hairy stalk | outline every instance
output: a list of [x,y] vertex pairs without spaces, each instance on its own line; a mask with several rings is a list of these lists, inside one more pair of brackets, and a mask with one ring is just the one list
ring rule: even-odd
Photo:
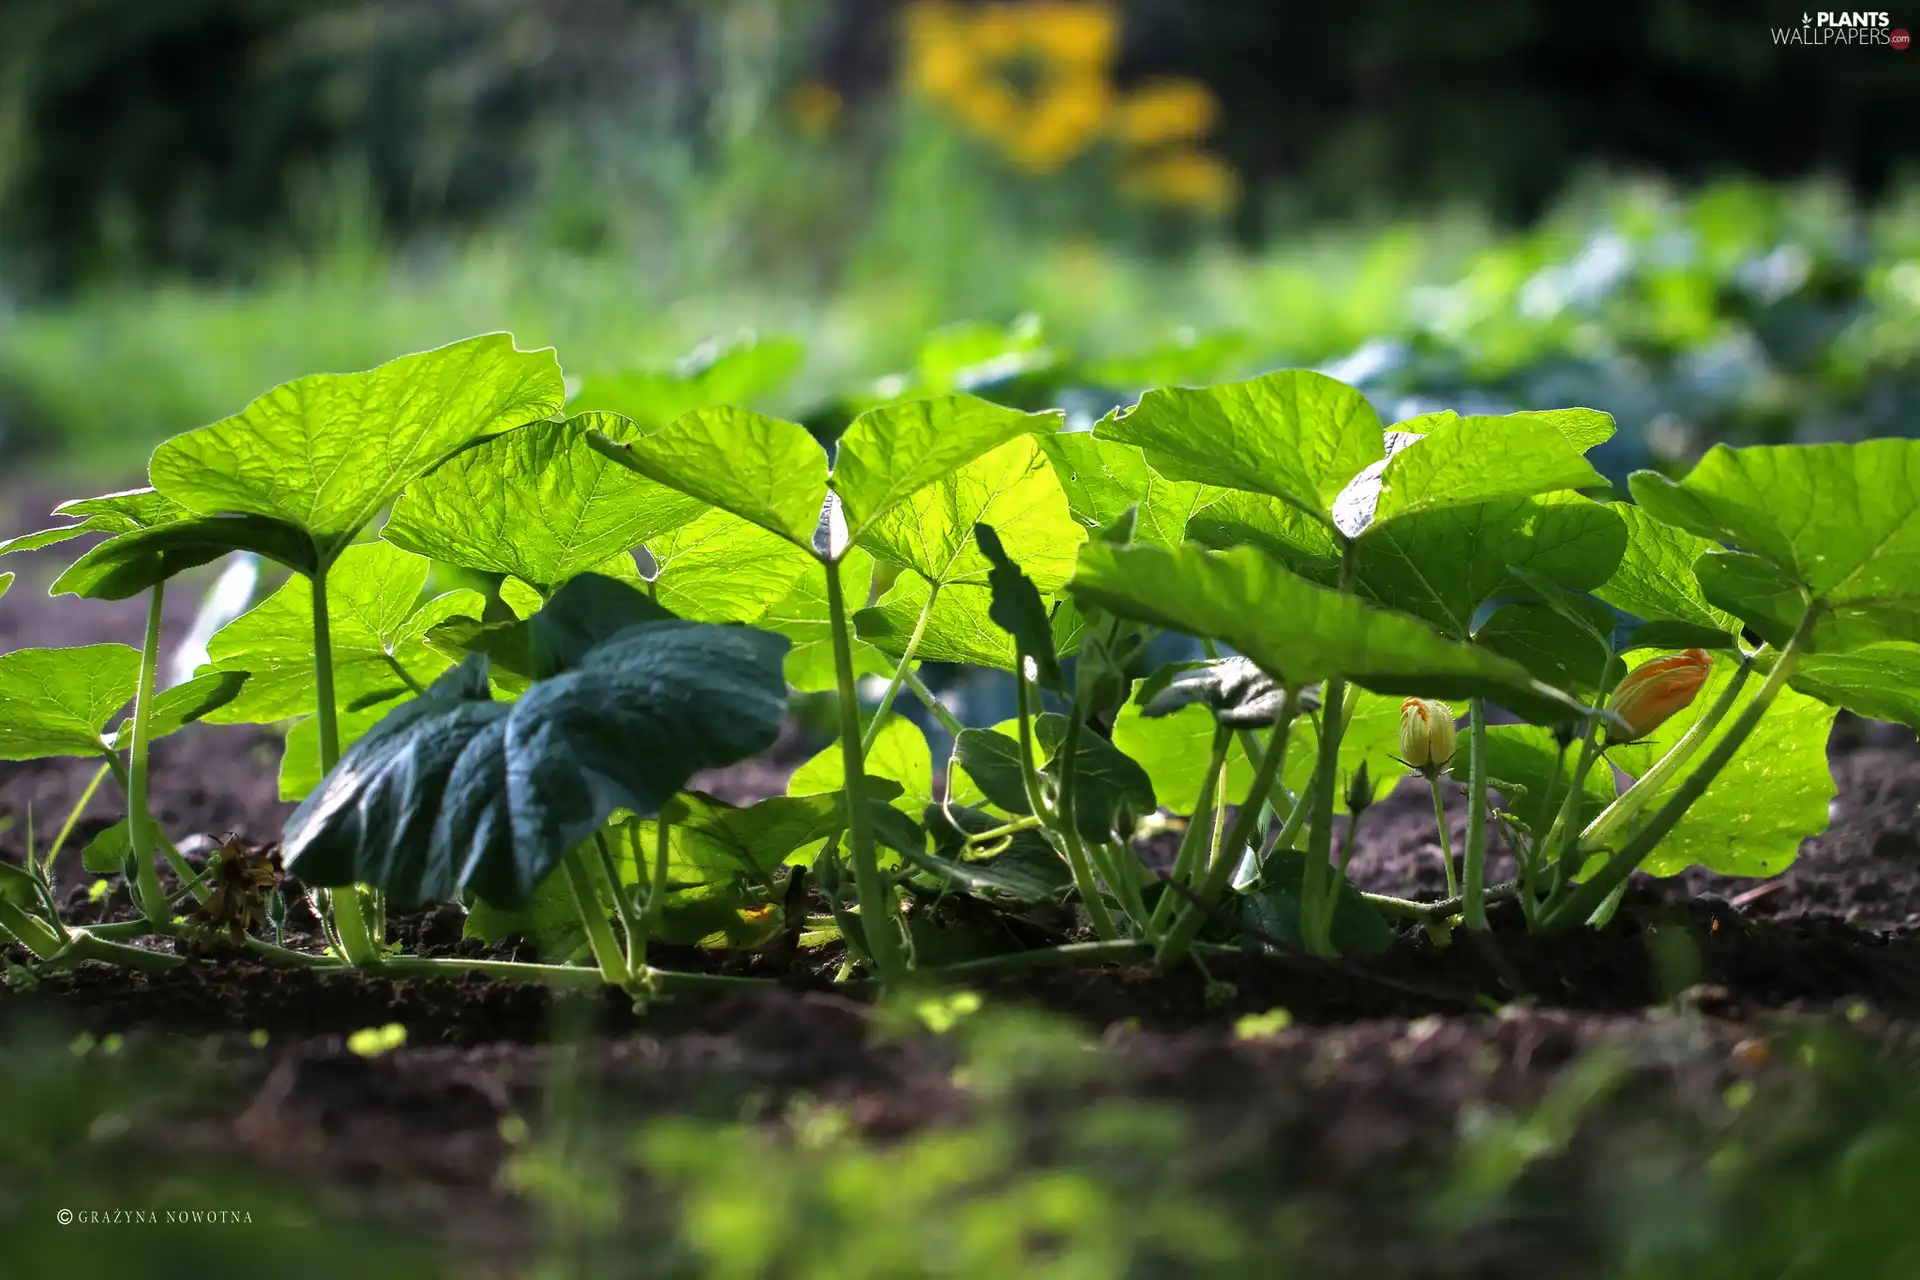
[[576,848],[568,850],[562,862],[573,898],[602,979],[609,985],[623,986],[629,979],[629,971],[605,910],[595,889],[592,871],[580,851]]
[[1331,939],[1333,923],[1337,913],[1337,906],[1342,891],[1346,886],[1346,875],[1355,847],[1358,831],[1364,816],[1364,810],[1350,812],[1348,825],[1344,833],[1331,892],[1322,908],[1322,916],[1318,929]]
[[965,727],[927,686],[916,672],[908,671],[905,677],[906,685],[923,703],[949,736],[957,738]]
[[1541,930],[1549,932],[1567,928],[1588,919],[1647,857],[1736,754],[1790,678],[1815,623],[1818,611],[1810,607],[1776,660],[1772,671],[1749,703],[1693,773],[1673,793],[1646,824],[1592,877],[1551,900],[1541,919]]
[[625,942],[626,970],[631,973],[642,963],[647,939],[645,923],[634,907],[630,896],[623,887],[612,851],[603,832],[596,832],[595,840],[598,856],[598,874],[615,903]]
[[154,856],[157,835],[149,808],[148,795],[151,710],[154,699],[165,582],[156,583],[149,592],[149,609],[143,643],[133,719],[129,775],[129,830],[136,894],[143,914],[151,922],[164,925],[172,916],[158,879]]
[[1331,842],[1340,740],[1343,735],[1345,682],[1337,678],[1326,681],[1323,687],[1318,756],[1313,784],[1313,811],[1303,874],[1301,915],[1303,940],[1307,950],[1316,956],[1330,957],[1335,954],[1330,940],[1317,927],[1323,901],[1331,891]]
[[1220,898],[1239,862],[1241,850],[1255,837],[1262,808],[1259,798],[1269,794],[1285,756],[1297,699],[1290,689],[1285,710],[1273,728],[1249,792],[1236,813],[1234,822],[1223,846],[1217,849],[1199,892],[1199,902],[1184,903],[1173,924],[1155,948],[1155,963],[1164,969],[1178,963],[1186,954],[1213,904]]
[[1462,871],[1463,920],[1468,929],[1482,932],[1489,928],[1485,909],[1488,775],[1486,758],[1488,749],[1485,701],[1481,696],[1470,699],[1470,752],[1468,833]]
[[930,586],[928,599],[920,614],[905,646],[895,670],[884,692],[862,739],[862,752],[871,751],[882,724],[909,672],[940,592],[940,585],[935,583]]
[[656,819],[656,842],[653,865],[648,882],[648,898],[640,922],[641,937],[649,940],[664,915],[667,891],[667,876],[670,852],[670,821],[663,812]]
[[[1392,896],[1361,891],[1360,898],[1382,913],[1425,922],[1443,920],[1460,912],[1463,900],[1457,895],[1433,902],[1421,902]],[[1520,882],[1516,880],[1501,883],[1488,888],[1486,897],[1489,903],[1503,901],[1516,897],[1521,891]]]
[[1437,772],[1428,779],[1440,843],[1440,848],[1449,898],[1457,896],[1460,892],[1451,849],[1449,824],[1444,811],[1438,776]]
[[428,688],[411,675],[392,653],[383,649],[382,656],[388,666],[401,680],[415,696],[424,696]]
[[[320,566],[311,577],[317,724],[322,775],[330,774],[337,763],[340,752],[334,684],[325,566]],[[356,888],[350,885],[327,892],[328,902],[345,960],[354,965],[365,966],[379,962],[379,949],[369,931]]]
[[1098,862],[1101,873],[1113,889],[1127,915],[1135,926],[1134,933],[1143,933],[1147,930],[1151,914],[1145,905],[1138,874],[1139,862],[1128,845],[1119,841],[1110,841],[1094,846],[1092,850]]
[[1752,671],[1754,660],[1750,655],[1744,659],[1715,702],[1666,753],[1582,831],[1575,851],[1594,851],[1604,848],[1626,823],[1639,813],[1659,790],[1691,757],[1730,711]]
[[833,649],[836,667],[847,817],[847,837],[864,932],[871,955],[882,981],[895,979],[906,968],[900,932],[897,901],[880,877],[865,788],[864,753],[847,611],[839,561],[824,561]]
[[[1193,812],[1183,833],[1171,876],[1176,882],[1186,883],[1192,878],[1199,855],[1199,832],[1212,824],[1226,758],[1231,742],[1231,732],[1223,727],[1216,726],[1208,766]],[[1174,893],[1163,892],[1149,921],[1149,935],[1159,937],[1171,922],[1176,904]]]
[[1049,810],[1035,762],[1033,744],[1032,687],[1025,673],[1025,658],[1016,652],[1016,699],[1019,729],[1018,736],[1021,770],[1030,807],[1036,815],[1041,815],[1050,840],[1065,858],[1098,938],[1117,941],[1120,935],[1097,884],[1074,822],[1073,775],[1080,717],[1077,706],[1063,748],[1060,792],[1057,806]]
[[[1315,809],[1314,785],[1310,778],[1308,787],[1302,792],[1274,840],[1271,848],[1265,855],[1267,859],[1271,859],[1289,850]],[[1265,865],[1263,861],[1261,875],[1265,875]]]
[[78,935],[42,968],[55,970],[68,968],[88,960],[97,960],[137,971],[154,973],[168,971],[187,963],[184,957],[157,952],[92,936]]
[[1578,842],[1570,839],[1569,834],[1578,817],[1580,799],[1584,794],[1585,781],[1591,770],[1602,757],[1599,742],[1600,729],[1589,727],[1582,741],[1582,748],[1568,794],[1563,798],[1561,807],[1546,835],[1536,846],[1535,861],[1550,856],[1554,881],[1548,896],[1564,891],[1580,858]]

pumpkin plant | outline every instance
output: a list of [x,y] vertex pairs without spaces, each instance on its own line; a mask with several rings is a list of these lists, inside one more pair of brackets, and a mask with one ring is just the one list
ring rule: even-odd
[[[713,375],[633,380],[566,417],[557,364],[494,335],[343,377],[305,378],[155,452],[151,489],[66,506],[77,522],[8,546],[106,533],[54,586],[98,597],[153,592],[148,645],[0,656],[0,753],[92,755],[125,778],[130,824],[88,861],[131,871],[146,919],[84,930],[59,921],[42,865],[7,871],[0,926],[49,966],[94,957],[150,966],[181,961],[126,942],[187,929],[158,885],[144,791],[146,744],[192,720],[290,723],[281,792],[301,802],[283,834],[287,870],[329,897],[326,955],[252,937],[253,911],[216,911],[222,936],[280,962],[672,991],[748,979],[663,971],[649,949],[665,944],[758,949],[776,957],[839,943],[843,977],[1151,957],[1169,967],[1253,940],[1327,955],[1392,946],[1395,920],[1432,932],[1489,928],[1488,905],[1509,900],[1540,931],[1606,920],[1633,870],[1774,873],[1826,819],[1825,737],[1836,707],[1920,724],[1920,443],[1894,442],[1713,451],[1683,480],[1641,473],[1619,502],[1584,456],[1613,431],[1607,415],[1584,409],[1382,422],[1354,389],[1305,370],[1212,387],[1156,390],[1084,429],[963,394],[878,404],[833,437],[706,397],[757,383]],[[155,690],[160,590],[173,574],[239,548],[276,560],[296,576],[208,641],[208,666],[178,689]],[[1345,875],[1369,806],[1408,770],[1431,791],[1449,888],[1439,901],[1360,892]],[[381,903],[460,900],[476,936],[531,935],[557,964],[400,957],[382,943]],[[831,698],[834,738],[775,795],[738,807],[688,786],[771,745],[796,694]],[[922,680],[928,661],[985,668],[1012,682],[1012,719],[963,725]],[[1150,869],[1135,847],[1155,827],[1180,833],[1170,868]],[[261,867],[204,878],[178,864],[191,893],[259,885]],[[1468,833],[1456,868],[1442,801],[1464,788]],[[1200,641],[1203,660],[1157,660],[1167,633]],[[1513,881],[1488,882],[1494,832],[1516,859]],[[491,585],[428,594],[438,565]],[[943,772],[910,699],[952,740]],[[1007,948],[1016,931],[1058,944]]]

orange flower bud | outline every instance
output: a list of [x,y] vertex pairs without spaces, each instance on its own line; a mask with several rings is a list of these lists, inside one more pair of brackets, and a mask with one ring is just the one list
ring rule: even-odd
[[1608,743],[1616,744],[1646,737],[1694,700],[1712,670],[1712,658],[1702,649],[1690,649],[1685,652],[1651,660],[1632,671],[1615,687],[1607,708],[1621,718],[1631,732],[1623,732],[1618,725],[1609,726]]
[[1453,712],[1446,702],[1408,697],[1402,704],[1399,734],[1401,760],[1410,766],[1432,776],[1450,763],[1455,753],[1457,738]]

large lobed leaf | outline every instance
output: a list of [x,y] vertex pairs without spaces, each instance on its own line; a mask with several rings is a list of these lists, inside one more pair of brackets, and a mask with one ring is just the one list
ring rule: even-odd
[[475,654],[437,681],[427,694],[395,709],[343,755],[339,765],[286,823],[285,850],[288,869],[309,884],[333,886],[365,881],[407,902],[472,893],[493,905],[511,907],[526,901],[569,849],[592,836],[617,809],[651,817],[697,772],[751,756],[772,744],[785,712],[784,638],[749,629],[665,619],[628,626],[585,651],[568,671],[534,683],[516,703],[491,701],[484,657]]
[[1656,518],[1759,559],[1772,574],[1717,564],[1717,583],[1707,582],[1708,568],[1725,553],[1708,552],[1699,568],[1709,601],[1763,628],[1779,626],[1783,590],[1804,591],[1824,612],[1814,634],[1814,650],[1843,651],[1881,641],[1920,641],[1920,440],[1870,440],[1861,443],[1714,448],[1678,483],[1652,472],[1637,472],[1630,481],[1635,500]]
[[1377,692],[1458,698],[1482,694],[1528,717],[1559,718],[1579,712],[1578,704],[1537,682],[1517,663],[1445,637],[1414,617],[1391,613],[1302,580],[1253,547],[1211,553],[1191,544],[1170,550],[1149,546],[1119,547],[1096,541],[1082,547],[1078,571],[1068,589],[1077,599],[1126,617],[1225,642],[1281,679],[1297,686],[1343,676]]
[[632,439],[639,430],[614,414],[582,414],[561,422],[535,422],[464,451],[406,486],[381,535],[387,540],[432,559],[477,570],[510,574],[546,593],[578,573],[598,568],[616,555],[699,516],[705,508],[698,499],[618,465],[588,445],[588,432],[597,431],[614,442]]
[[252,514],[284,523],[311,536],[319,565],[325,566],[350,543],[355,533],[410,482],[468,443],[554,415],[564,402],[564,384],[551,348],[527,353],[516,348],[510,335],[493,333],[394,360],[366,372],[309,376],[281,385],[255,400],[237,415],[170,439],[156,449],[149,472],[154,485],[163,495],[200,514]]

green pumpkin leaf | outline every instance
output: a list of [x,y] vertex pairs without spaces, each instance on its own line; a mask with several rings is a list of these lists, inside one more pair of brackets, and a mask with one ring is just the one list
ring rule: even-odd
[[[279,800],[295,802],[303,800],[319,787],[325,776],[321,763],[319,723],[315,716],[309,715],[292,724],[287,731],[277,780]],[[336,715],[336,728],[339,748],[343,751],[353,745],[399,705],[412,696],[410,691],[384,690],[380,701],[357,707],[342,707]]]
[[[832,483],[844,506],[848,543],[862,543],[878,521],[923,489],[966,468],[969,463],[1027,434],[1057,430],[1059,413],[1028,414],[967,395],[956,395],[883,406],[859,415],[838,441]],[[970,528],[976,516],[957,521],[958,536],[971,551]]]
[[934,584],[986,585],[991,565],[974,539],[976,524],[992,525],[1005,551],[1043,592],[1057,591],[1073,571],[1074,551],[1086,534],[1069,512],[1066,497],[1038,444],[1028,436],[995,448],[929,485],[910,503],[900,503],[870,522],[861,543],[882,560],[912,569]]
[[[344,707],[384,691],[400,697],[412,690],[405,675],[425,687],[451,664],[426,642],[430,627],[459,614],[478,616],[485,604],[479,593],[461,589],[420,603],[431,564],[424,558],[382,542],[348,547],[339,557],[328,576],[328,616],[337,707]],[[235,699],[206,717],[214,723],[264,723],[313,714],[315,702],[311,583],[294,577],[269,597],[213,635],[207,647],[214,670],[251,674]]]
[[676,616],[659,605],[635,585],[601,574],[585,573],[568,580],[533,616],[511,622],[486,624],[469,617],[454,617],[427,627],[424,639],[440,653],[463,657],[468,653],[484,653],[495,670],[523,679],[542,679],[575,667],[586,652],[627,627],[646,622],[674,620]]
[[650,818],[696,773],[752,756],[772,745],[785,714],[784,639],[749,629],[670,620],[638,623],[589,648],[570,671],[537,682],[514,704],[490,700],[484,658],[475,655],[437,681],[426,694],[399,706],[343,754],[340,765],[287,821],[284,846],[288,870],[309,884],[331,887],[360,881],[387,890],[399,901],[447,898],[467,890],[500,906],[523,904],[568,850],[597,832],[616,809]]
[[[1277,851],[1268,858],[1266,883],[1257,891],[1238,899],[1242,917],[1248,926],[1292,947],[1304,947],[1300,925],[1301,909],[1300,893],[1306,856],[1298,851]],[[1394,939],[1393,931],[1350,882],[1343,880],[1338,884],[1330,937],[1340,954],[1354,955],[1379,954],[1391,949]]]
[[110,538],[83,554],[51,585],[50,594],[68,594],[97,599],[126,599],[141,593],[184,570],[207,563],[235,551],[251,551],[305,574],[317,573],[319,564],[312,539],[302,530],[283,522],[253,515],[220,515],[188,518]]
[[[678,796],[668,835],[668,879],[675,888],[749,875],[768,876],[794,852],[833,835],[845,827],[844,796],[838,792],[770,797],[741,808],[696,792]],[[658,819],[639,822],[640,842],[650,870],[658,839]],[[636,884],[639,877],[631,872],[632,855],[624,839],[615,840],[623,880]]]
[[1791,687],[1820,701],[1870,718],[1903,723],[1920,731],[1920,645],[1898,642],[1885,642],[1863,646],[1843,654],[1807,654],[1800,658],[1791,678]]
[[0,598],[4,597],[11,586],[15,578],[15,574],[11,572],[0,573]]
[[1382,610],[1300,579],[1254,548],[1210,553],[1190,544],[1175,549],[1090,543],[1082,548],[1079,569],[1069,589],[1076,599],[1120,615],[1223,642],[1277,676],[1298,685],[1342,675],[1376,692],[1442,697],[1488,696],[1522,715],[1556,719],[1583,712],[1571,699],[1536,682],[1517,663],[1448,639],[1415,618]]
[[1013,815],[1028,815],[1031,810],[1025,790],[1014,721],[999,726],[965,729],[956,737],[947,776],[948,799],[950,803],[971,805],[986,802]]
[[[1500,791],[1506,808],[1536,839],[1545,835],[1563,804],[1571,786],[1580,752],[1576,749],[1561,753],[1549,728],[1525,725],[1488,726],[1488,774]],[[1576,835],[1615,798],[1613,772],[1603,760],[1588,771],[1571,832]],[[1464,779],[1468,771],[1466,734],[1453,772]]]
[[[149,718],[149,742],[165,737],[231,703],[238,695],[250,677],[246,672],[209,671],[155,694]],[[107,738],[114,750],[130,746],[132,737],[132,714]]]
[[604,432],[590,431],[587,438],[592,448],[613,461],[669,487],[741,517],[803,549],[811,550],[827,493],[827,454],[803,426],[728,406],[712,406],[687,412],[663,427],[616,437]]
[[[905,812],[917,814],[932,801],[932,755],[924,734],[916,724],[896,714],[890,714],[863,760],[866,775],[897,783],[902,790],[891,802]],[[844,755],[837,739],[801,766],[790,780],[787,793],[793,797],[841,792],[845,782]]]
[[[1152,781],[1144,768],[1109,741],[1088,730],[1081,731],[1075,751],[1075,826],[1084,838],[1097,842],[1130,838],[1136,820],[1154,812],[1158,806]],[[1048,712],[1036,718],[1033,731],[1045,762],[1041,772],[1057,789],[1069,720],[1064,716]]]
[[[1236,729],[1270,727],[1288,709],[1287,690],[1252,662],[1242,656],[1193,664],[1174,674],[1144,702],[1142,713],[1149,718],[1167,715],[1195,702],[1209,707],[1217,724]],[[1302,692],[1301,707],[1310,711],[1319,707],[1319,690],[1315,688]]]
[[[1344,728],[1340,739],[1335,794],[1335,813],[1347,813],[1348,785],[1364,765],[1371,783],[1371,800],[1378,801],[1396,785],[1406,768],[1400,763],[1399,728],[1402,697],[1382,695],[1349,685],[1343,703]],[[1303,716],[1295,720],[1290,731],[1288,753],[1282,767],[1281,782],[1287,792],[1297,795],[1306,791],[1318,760],[1318,734],[1314,718]],[[1251,774],[1241,790],[1229,794],[1236,804],[1251,784]]]
[[1139,447],[1095,436],[1087,431],[1047,433],[1036,438],[1051,462],[1075,520],[1092,530],[1110,525],[1131,507],[1138,511],[1133,539],[1171,547],[1186,539],[1189,520],[1231,491],[1164,478],[1149,465]]
[[1643,508],[1629,503],[1610,503],[1607,507],[1622,520],[1628,538],[1619,563],[1611,577],[1592,591],[1600,599],[1650,622],[1677,623],[1720,634],[1721,640],[1738,633],[1741,624],[1732,615],[1708,603],[1694,574],[1694,566],[1702,554],[1719,549],[1716,543],[1660,521]]
[[1009,557],[996,531],[984,524],[975,524],[974,535],[982,554],[992,565],[987,578],[991,597],[989,616],[993,623],[1013,638],[1017,651],[1034,662],[1040,687],[1066,694],[1066,680],[1059,664],[1049,612],[1034,581]]
[[[1835,712],[1833,708],[1789,688],[1782,692],[1728,764],[1642,866],[1656,876],[1669,876],[1696,865],[1728,876],[1775,875],[1792,863],[1803,840],[1825,829],[1835,789],[1825,752]],[[1639,777],[1714,704],[1738,665],[1729,655],[1715,653],[1713,671],[1692,702],[1643,741],[1609,749],[1607,759],[1629,775]],[[1737,718],[1737,710],[1715,728],[1690,764],[1705,758]],[[1650,801],[1653,807],[1685,781],[1691,767],[1680,769]]]
[[[1331,588],[1338,583],[1343,554],[1340,538],[1330,526],[1287,503],[1267,495],[1234,491],[1218,491],[1220,496],[1192,515],[1186,529],[1189,538],[1213,549],[1228,550],[1241,545],[1256,546],[1301,577]],[[1363,545],[1362,556],[1371,550]]]
[[[1838,652],[1884,640],[1920,641],[1920,440],[1884,440],[1845,444],[1762,446],[1739,449],[1716,445],[1679,483],[1650,472],[1637,472],[1630,481],[1635,501],[1660,520],[1768,561],[1784,579],[1804,589],[1824,611],[1813,635],[1813,649]],[[1774,620],[1778,610],[1768,607],[1764,617]]]
[[[1205,780],[1215,726],[1210,712],[1196,703],[1162,716],[1147,717],[1139,703],[1129,701],[1115,717],[1112,745],[1142,766],[1161,805],[1177,814],[1192,815]],[[1237,735],[1229,743],[1227,796],[1236,804],[1253,783],[1254,775]],[[1289,762],[1294,756],[1290,745]]]
[[129,819],[123,818],[100,832],[81,850],[82,869],[93,875],[112,875],[125,873],[132,846]]
[[1358,473],[1384,456],[1383,431],[1376,412],[1358,391],[1327,376],[1303,370],[1284,370],[1246,381],[1198,389],[1170,388],[1146,392],[1137,405],[1111,413],[1094,427],[1097,437],[1140,447],[1155,470],[1169,479],[1244,490],[1276,497],[1326,522],[1334,500]]
[[100,533],[112,536],[134,532],[183,519],[191,514],[150,488],[145,488],[68,501],[56,507],[53,514],[74,518],[74,523],[20,535],[0,541],[0,555],[37,550],[90,534]]
[[1420,617],[1456,639],[1469,638],[1477,611],[1491,598],[1528,589],[1511,571],[1517,568],[1572,590],[1588,590],[1606,581],[1616,568],[1625,544],[1625,528],[1617,516],[1605,507],[1572,493],[1504,500],[1404,517],[1372,528],[1358,542],[1355,555],[1356,590],[1381,605]]
[[140,655],[136,649],[117,643],[60,649],[27,648],[0,655],[0,760],[18,761],[60,756],[99,757],[107,750],[102,739],[107,724],[133,699],[139,679]]
[[1539,414],[1459,417],[1441,424],[1415,442],[1396,451],[1383,470],[1380,493],[1366,532],[1416,514],[1554,492],[1606,486],[1606,481],[1564,435],[1559,425]]
[[[1009,672],[1013,671],[1013,643],[1007,631],[992,619],[993,597],[987,588],[955,585],[939,591],[916,651],[916,660],[966,663]],[[906,570],[873,607],[856,612],[852,618],[857,635],[877,651],[897,661],[925,610],[930,590],[925,580]],[[1060,653],[1060,636],[1056,625],[1056,654]]]
[[397,501],[381,535],[388,541],[429,558],[485,572],[509,573],[546,594],[577,573],[594,570],[635,546],[699,516],[706,509],[699,500],[617,464],[589,446],[587,435],[593,430],[619,442],[639,435],[634,425],[611,414],[584,414],[559,422],[533,422],[454,455],[436,469],[410,482]]
[[209,515],[235,513],[266,517],[306,532],[313,541],[319,566],[329,565],[351,542],[356,533],[410,483],[466,444],[556,414],[564,400],[564,384],[552,351],[520,352],[509,334],[492,334],[394,360],[363,373],[314,375],[289,382],[261,396],[235,416],[173,438],[155,450],[149,472],[158,491],[194,511]]
[[782,537],[725,510],[710,508],[701,516],[647,542],[648,551],[657,565],[652,585],[656,601],[676,614],[694,621],[758,623],[791,595],[799,579],[811,571],[816,577],[824,573],[814,556]]
[[1586,626],[1545,604],[1523,601],[1498,608],[1474,636],[1476,644],[1517,662],[1544,683],[1590,697],[1611,686],[1618,673],[1610,645]]
[[[1717,550],[1704,553],[1693,565],[1693,573],[1706,600],[1739,618],[1769,643],[1782,647],[1796,630],[1808,606],[1801,587],[1780,568],[1761,556],[1743,552]],[[1815,629],[1815,648],[1828,637],[1824,628]]]
[[[786,661],[788,683],[806,693],[837,688],[825,567],[816,564],[795,579],[785,597],[768,608],[756,624],[788,637],[793,644]],[[870,554],[859,548],[847,548],[837,566],[850,609],[854,609],[870,595],[874,565]],[[849,637],[855,678],[868,674],[891,675],[895,663],[863,638]],[[857,626],[858,610],[850,620],[850,626]]]

